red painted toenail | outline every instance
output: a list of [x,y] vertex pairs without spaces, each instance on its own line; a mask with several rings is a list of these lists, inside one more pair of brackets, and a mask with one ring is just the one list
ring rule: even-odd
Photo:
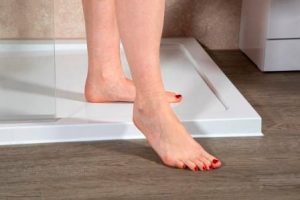
[[210,164],[209,169],[213,169],[213,166],[211,165]]
[[199,169],[198,166],[195,166],[194,169],[196,171],[200,170]]
[[213,159],[212,163],[215,164],[219,162],[219,160],[217,159]]
[[203,170],[206,170],[207,169],[206,166],[203,166]]
[[183,96],[181,95],[175,95],[176,98],[181,98]]

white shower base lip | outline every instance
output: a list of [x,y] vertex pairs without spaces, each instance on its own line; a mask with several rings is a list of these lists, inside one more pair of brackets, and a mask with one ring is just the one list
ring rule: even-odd
[[[0,145],[17,145],[28,144],[51,143],[76,142],[106,141],[113,140],[145,139],[144,135],[138,131],[132,123],[118,123],[114,122],[96,123],[78,123],[78,121],[71,118],[69,123],[56,123],[61,119],[57,119],[57,121],[51,122],[12,124],[1,125],[0,132]],[[214,138],[257,137],[263,136],[262,132],[247,132],[243,131],[239,132],[230,132],[226,131],[220,132],[209,132],[206,130],[193,129],[194,126],[201,127],[202,125],[206,127],[206,124],[199,121],[194,121],[190,122],[182,121],[194,138]],[[255,122],[257,119],[248,119],[254,122],[253,125],[260,125]],[[246,119],[244,119],[246,124],[250,122]],[[220,126],[217,122],[214,126]],[[191,122],[195,125],[190,126]],[[243,125],[237,129],[243,128]],[[202,122],[208,121],[206,119]]]
[[[162,40],[162,71],[165,89],[180,92],[184,98],[182,103],[172,105],[174,110],[193,137],[241,137],[262,136],[261,127],[262,120],[258,114],[202,48],[194,38],[171,38]],[[128,103],[108,104],[93,104],[85,102],[83,96],[78,98],[78,94],[82,94],[87,63],[86,54],[86,44],[84,40],[58,40],[55,45],[56,55],[56,85],[57,89],[56,106],[56,118],[52,121],[46,121],[22,123],[0,123],[0,145],[64,142],[109,140],[124,139],[142,139],[146,137],[133,125],[131,118],[132,104]],[[126,74],[130,77],[126,59],[121,47],[122,63]],[[37,44],[32,52],[36,52]],[[175,80],[180,77],[180,81]]]

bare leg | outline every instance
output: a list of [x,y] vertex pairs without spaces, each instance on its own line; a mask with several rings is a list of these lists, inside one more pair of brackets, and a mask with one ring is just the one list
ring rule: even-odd
[[[119,32],[116,19],[115,6],[115,0],[82,0],[85,19],[88,50],[88,73],[85,88],[85,96],[87,101],[96,103],[118,101],[134,101],[135,97],[135,87],[132,81],[126,78],[121,68],[120,55],[120,43]],[[179,102],[182,98],[174,92],[167,92],[168,102]]]
[[213,156],[206,152],[190,135],[186,130],[171,108],[164,93],[164,88],[161,76],[159,55],[165,4],[164,0],[120,0],[116,1],[117,9],[117,17],[121,36],[129,63],[132,75],[136,88],[136,98],[134,103],[133,120],[135,124],[145,136],[150,144],[166,165],[181,168],[186,166],[195,171],[216,168],[221,166],[221,162]]

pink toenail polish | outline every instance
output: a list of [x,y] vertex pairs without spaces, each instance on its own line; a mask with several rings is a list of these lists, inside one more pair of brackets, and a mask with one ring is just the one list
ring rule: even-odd
[[217,159],[213,159],[212,163],[215,164],[219,162],[219,160]]
[[181,95],[175,95],[176,98],[181,98],[183,96]]
[[195,166],[194,169],[196,171],[200,170],[199,169],[198,166]]

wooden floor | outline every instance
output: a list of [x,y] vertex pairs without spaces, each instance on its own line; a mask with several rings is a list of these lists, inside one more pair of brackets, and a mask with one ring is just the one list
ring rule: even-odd
[[144,140],[50,144],[23,146],[0,147],[0,199],[28,199],[32,200],[39,199],[153,199],[175,200],[190,199],[231,199],[242,200],[247,199],[300,200],[300,72],[262,73],[239,51],[215,51],[210,53],[220,67],[261,115],[263,119],[263,129],[264,137],[248,138],[204,139],[198,140],[211,152],[223,160],[224,166],[220,169],[209,172],[199,172],[195,173],[188,170],[173,169],[164,166],[151,148]]

